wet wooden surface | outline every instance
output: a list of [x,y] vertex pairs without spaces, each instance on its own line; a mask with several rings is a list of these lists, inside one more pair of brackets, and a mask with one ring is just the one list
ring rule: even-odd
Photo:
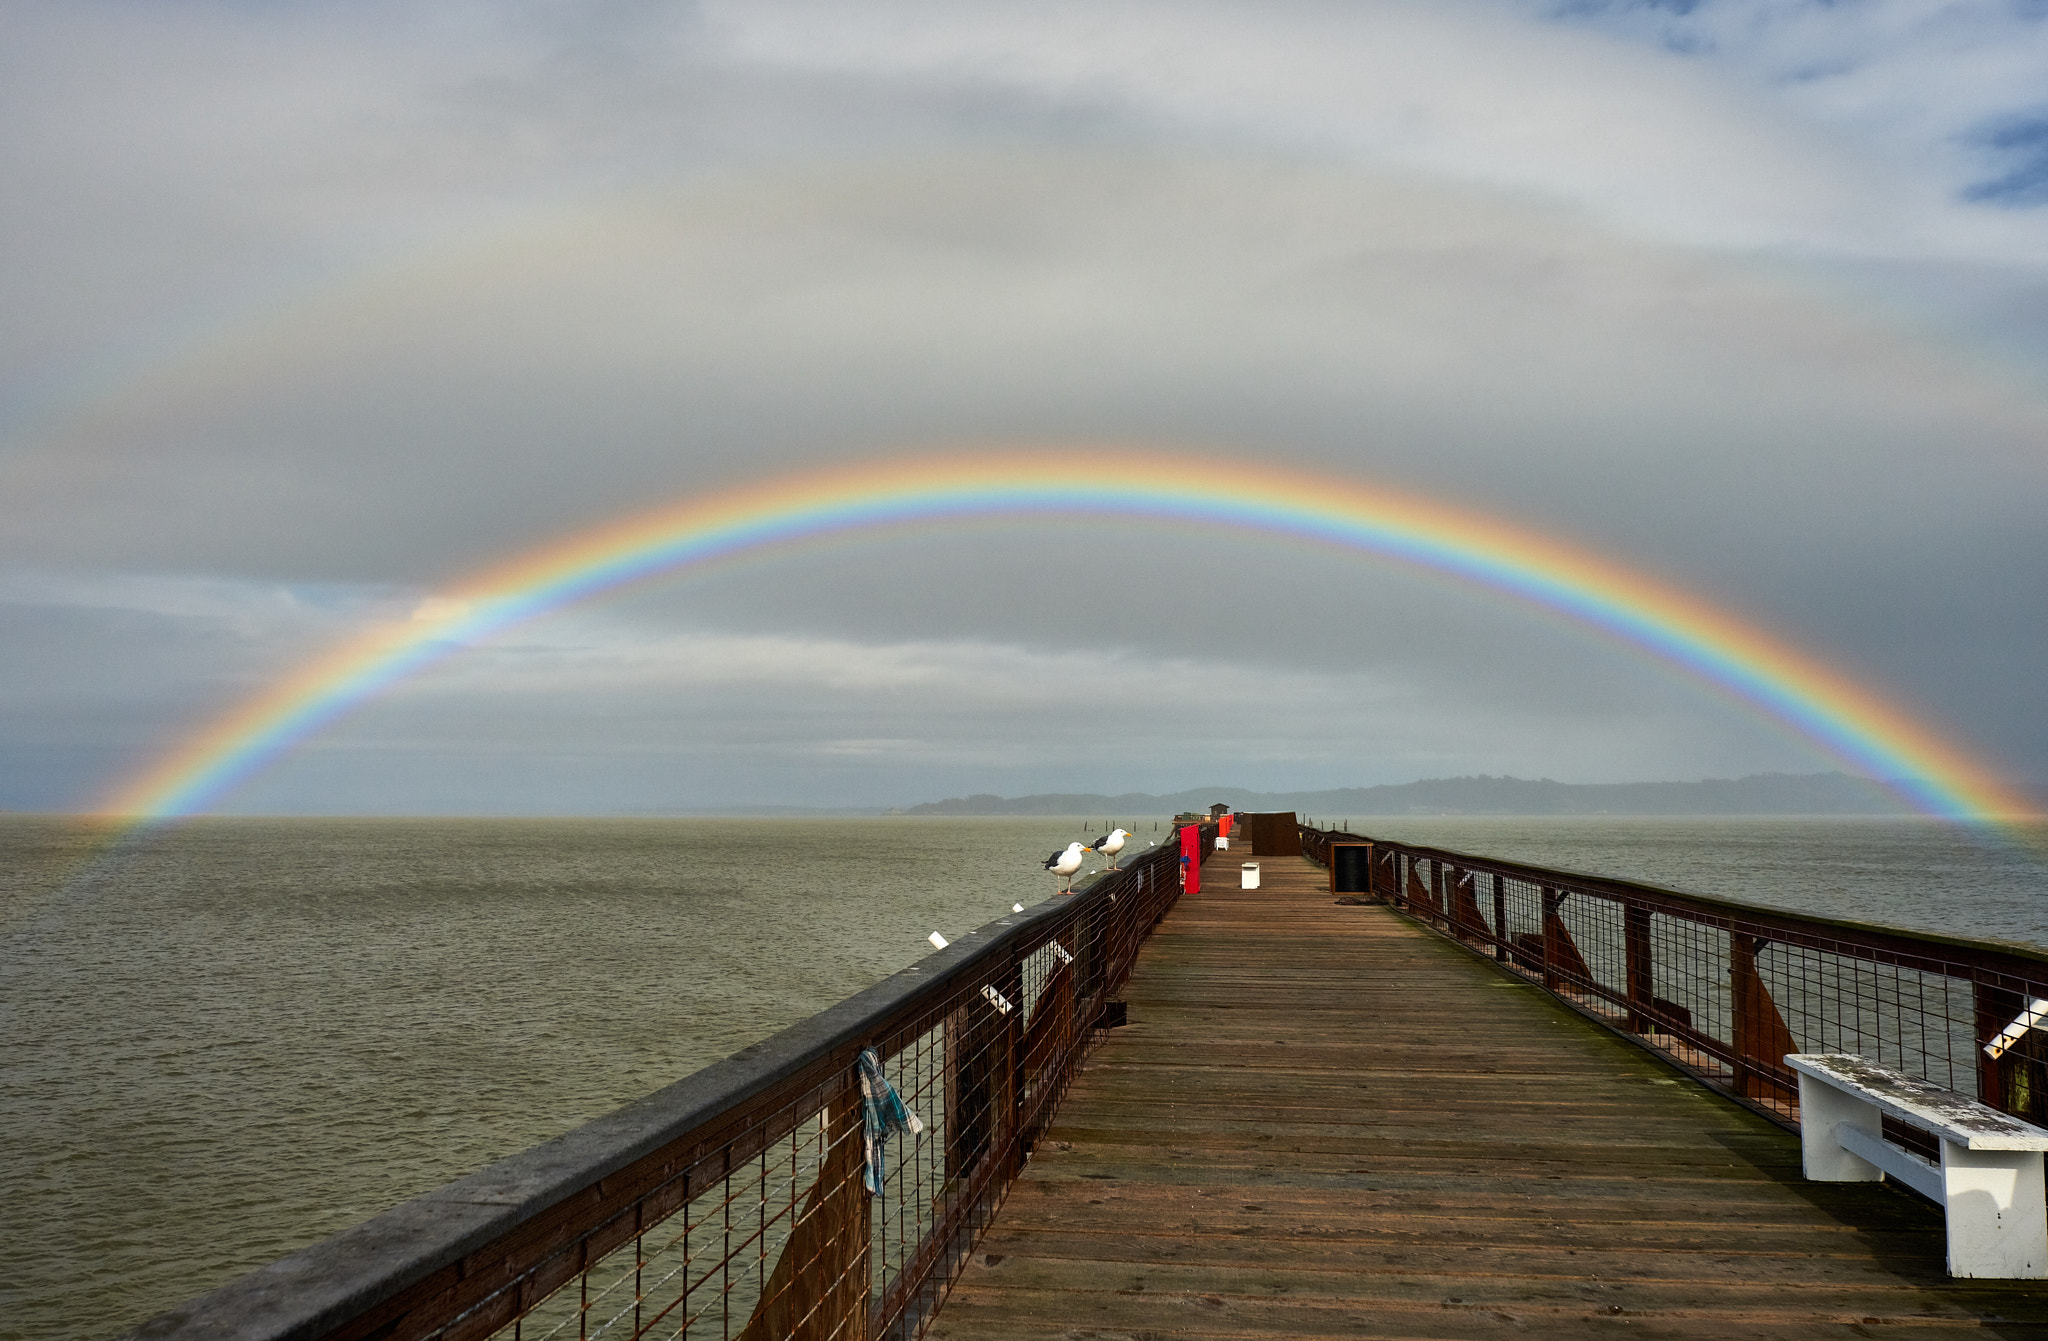
[[1891,1187],[1804,1183],[1795,1136],[1685,1080],[1643,1053],[1383,907],[1335,907],[1321,870],[1298,858],[1262,857],[1263,890],[1235,889],[1241,853],[1221,853],[1205,872],[1206,893],[1183,901],[1154,935],[1126,992],[1131,1021],[1097,1049],[929,1333],[947,1341],[1043,1338],[1642,1336],[1710,1338],[1844,1336],[2048,1338],[2048,1289],[2029,1283],[1949,1281],[1938,1211]]

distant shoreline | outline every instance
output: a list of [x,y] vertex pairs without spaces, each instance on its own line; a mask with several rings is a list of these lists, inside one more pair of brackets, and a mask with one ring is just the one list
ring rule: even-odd
[[1227,787],[1200,788],[1169,794],[1042,794],[1010,798],[985,794],[920,804],[904,809],[904,815],[1029,816],[1203,812],[1217,802],[1242,811],[1280,811],[1346,817],[1487,816],[1518,817],[1569,816],[1904,816],[1917,813],[1882,783],[1833,772],[1803,775],[1765,774],[1690,782],[1583,784],[1486,776],[1431,779],[1404,784],[1282,793]]

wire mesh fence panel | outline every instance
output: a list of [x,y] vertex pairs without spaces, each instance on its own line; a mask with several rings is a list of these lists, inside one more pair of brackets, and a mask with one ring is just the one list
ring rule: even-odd
[[[1100,1008],[1080,991],[1083,943],[1092,943],[1098,995],[1120,981],[1145,934],[1164,910],[1155,862],[1135,867],[1099,897],[927,997],[878,1042],[882,1074],[921,1128],[906,1137],[869,1144],[858,1106],[844,1098],[808,1113],[792,1109],[770,1123],[789,1130],[754,1156],[715,1176],[710,1190],[685,1202],[675,1216],[590,1264],[501,1333],[521,1338],[668,1337],[794,1337],[913,1336],[920,1332],[990,1216],[1085,1042],[1090,1011]],[[859,1225],[858,1263],[849,1244]],[[842,1284],[858,1274],[857,1292]]]
[[[524,1279],[508,1284],[515,1316],[496,1329],[466,1328],[455,1318],[438,1335],[500,1335],[524,1341],[646,1337],[683,1338],[857,1337],[866,1334],[868,1240],[860,1110],[848,1085],[756,1153],[713,1175],[700,1168],[562,1246]],[[685,1199],[685,1190],[694,1185],[707,1189]]]
[[954,1148],[946,1101],[947,1043],[944,1026],[920,1030],[884,1063],[885,1073],[909,1107],[920,1116],[926,1128],[918,1139],[886,1153],[889,1157],[873,1208],[873,1275],[878,1287],[872,1292],[879,1298],[880,1283],[901,1278],[908,1270],[942,1206],[947,1180],[947,1152]]
[[[1797,1125],[1799,1087],[1783,1058],[1796,1053],[1851,1052],[2037,1122],[2048,1118],[2048,1038],[2033,1026],[2048,1028],[2048,957],[2023,948],[1961,941],[1811,917],[1623,881],[1596,878],[1347,833],[1346,843],[1367,843],[1370,893],[1439,933],[1543,986],[1573,1008],[1626,1035],[1718,1089],[1788,1125]],[[1325,831],[1302,838],[1303,854],[1327,859],[1337,834]]]
[[[416,1199],[144,1325],[149,1337],[323,1338],[327,1341],[558,1341],[618,1338],[716,1338],[720,1341],[832,1341],[921,1335],[1031,1150],[1145,941],[1184,888],[1179,841],[1139,855],[1079,893],[1000,920],[820,1015],[580,1129]],[[1203,826],[1189,849],[1194,862],[1208,857],[1215,831]]]
[[[1076,895],[1000,921],[818,1017],[565,1137],[440,1189],[185,1307],[178,1328],[152,1327],[151,1336],[309,1336],[333,1341],[599,1338],[914,1338],[921,1335],[1024,1162],[1154,927],[1181,894],[1186,868],[1177,842],[1145,854]],[[1850,1052],[2038,1122],[2048,1119],[2048,956],[2017,948],[1899,932],[1346,833],[1343,846],[1369,894],[1770,1117],[1796,1127],[1798,1088],[1784,1057],[1801,1052]],[[1301,829],[1301,852],[1327,862],[1335,835]],[[1186,860],[1207,858],[1214,832],[1202,829]]]

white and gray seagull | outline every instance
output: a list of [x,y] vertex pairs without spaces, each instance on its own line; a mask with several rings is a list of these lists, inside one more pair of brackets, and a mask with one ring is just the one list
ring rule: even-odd
[[1045,860],[1044,867],[1055,875],[1061,877],[1064,883],[1060,893],[1071,893],[1071,880],[1082,864],[1087,848],[1077,840],[1069,844],[1063,851],[1054,853]]
[[1115,858],[1131,836],[1130,832],[1118,827],[1088,847],[1088,850],[1097,852],[1110,858],[1109,870],[1119,870]]

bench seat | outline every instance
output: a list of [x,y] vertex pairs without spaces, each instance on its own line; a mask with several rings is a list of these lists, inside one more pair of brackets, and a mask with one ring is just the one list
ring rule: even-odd
[[[1806,1177],[1818,1181],[1874,1181],[1889,1175],[1943,1206],[1948,1222],[1948,1273],[1961,1278],[2048,1279],[2048,1191],[2044,1191],[2044,1151],[2048,1151],[2048,1131],[1994,1109],[1972,1098],[1849,1054],[1793,1054],[1784,1060],[1799,1075],[1803,1164]],[[1940,1142],[1940,1163],[1883,1140],[1881,1120],[1885,1114],[1929,1132]]]

